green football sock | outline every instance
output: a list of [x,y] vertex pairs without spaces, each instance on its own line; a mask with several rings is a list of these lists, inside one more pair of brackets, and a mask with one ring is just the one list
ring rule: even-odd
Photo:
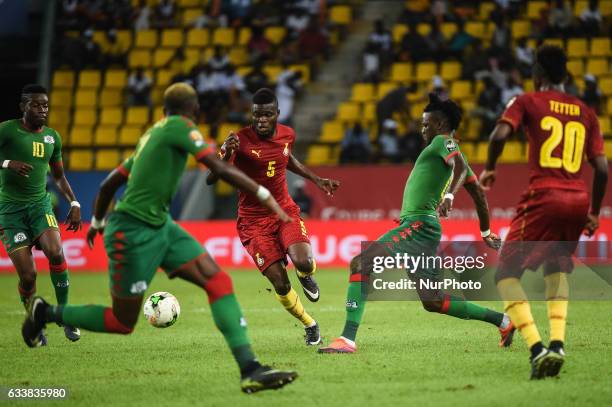
[[47,320],[50,322],[55,322],[96,332],[109,332],[105,325],[105,314],[106,306],[98,305],[60,305],[56,306],[49,306],[47,310]]
[[346,310],[347,313],[345,325],[341,336],[352,341],[355,341],[356,336],[365,308],[366,298],[362,292],[362,283],[360,282],[349,282],[349,285],[347,293]]
[[69,283],[69,279],[68,272],[69,271],[65,270],[61,272],[51,272],[50,274],[52,282],[54,287],[57,303],[61,305],[67,304],[68,299]]
[[448,305],[443,305],[441,312],[460,319],[471,319],[484,321],[499,327],[502,323],[504,314],[489,309],[467,301],[460,297],[450,296],[446,295],[445,298],[444,303],[448,303]]
[[214,322],[223,335],[231,351],[241,370],[245,369],[256,359],[251,347],[246,328],[246,323],[243,317],[240,307],[234,294],[232,293],[215,300],[210,305]]

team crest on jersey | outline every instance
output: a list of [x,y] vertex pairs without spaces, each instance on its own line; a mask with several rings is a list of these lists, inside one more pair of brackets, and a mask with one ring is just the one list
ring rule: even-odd
[[285,143],[285,146],[283,151],[283,155],[285,156],[289,156],[289,151],[288,144],[290,143]]
[[255,258],[256,256],[256,259],[257,265],[261,267],[265,262],[264,258],[262,257],[261,257],[260,253],[256,253]]
[[47,135],[45,135],[43,141],[47,144],[54,144],[55,140],[54,140],[53,136]]
[[204,140],[202,134],[197,130],[192,130],[189,135],[192,140],[196,146],[196,147],[200,147],[204,144]]
[[453,139],[448,139],[445,144],[446,148],[449,152],[455,151],[457,148],[457,146]]
[[14,237],[14,242],[16,243],[20,243],[26,240],[27,238],[27,236],[22,232],[18,232]]

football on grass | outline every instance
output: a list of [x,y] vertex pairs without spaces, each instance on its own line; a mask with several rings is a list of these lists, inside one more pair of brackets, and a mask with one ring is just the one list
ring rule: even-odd
[[149,323],[154,327],[163,328],[173,325],[177,320],[180,314],[180,306],[176,297],[170,293],[166,292],[156,292],[147,298],[144,304],[144,314]]

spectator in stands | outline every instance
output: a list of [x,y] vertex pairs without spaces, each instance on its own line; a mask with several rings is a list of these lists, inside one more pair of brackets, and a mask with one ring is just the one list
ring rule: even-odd
[[221,71],[225,69],[230,63],[229,59],[222,46],[216,45],[214,49],[213,55],[211,56],[207,62],[210,66],[213,71]]
[[276,88],[276,94],[278,101],[279,114],[277,119],[279,123],[292,126],[293,107],[294,107],[295,100],[302,88],[302,71],[292,71],[287,69],[279,75]]
[[320,13],[320,6],[321,0],[296,0],[294,6],[303,10],[311,16],[318,16]]
[[509,75],[507,79],[506,84],[502,89],[501,98],[501,102],[504,107],[511,99],[524,93],[523,88],[519,84],[520,79],[520,75],[517,71],[513,74]]
[[85,30],[82,36],[82,46],[83,66],[86,67],[98,68],[100,63],[102,59],[101,49],[99,45],[94,41],[93,36],[93,28],[88,28],[90,29]]
[[448,12],[448,6],[446,0],[433,0],[431,4],[431,13],[433,17],[433,23],[438,25],[444,22],[446,16]]
[[114,28],[106,32],[106,40],[107,44],[106,50],[103,56],[104,60],[104,66],[109,67],[115,65],[122,67],[126,67],[127,57],[127,50],[125,47],[125,45],[119,42],[117,36],[117,32]]
[[447,87],[442,78],[438,75],[434,75],[432,79],[431,90],[427,92],[424,99],[428,97],[429,93],[433,93],[437,95],[442,101],[448,100],[449,96]]
[[227,119],[228,122],[234,122],[243,124],[248,122],[248,116],[247,114],[251,105],[249,102],[251,100],[245,96],[246,88],[243,77],[237,72],[234,66],[230,64],[226,67],[224,76],[223,77],[222,91],[227,93],[228,97],[227,108],[228,106]]
[[408,125],[407,133],[402,137],[399,138],[399,144],[400,154],[403,159],[407,159],[409,161],[414,163],[423,149],[423,139],[421,133],[418,128],[418,121],[414,120],[411,120]]
[[80,26],[79,17],[78,0],[62,0],[62,14],[61,19],[64,26],[71,28],[76,28]]
[[374,22],[374,30],[369,36],[368,42],[373,43],[378,47],[378,51],[380,55],[380,61],[382,66],[385,67],[389,65],[392,61],[393,56],[392,51],[393,39],[390,31],[385,28],[383,20],[379,19]]
[[477,75],[480,72],[486,71],[488,67],[488,57],[485,51],[482,47],[482,42],[480,39],[476,38],[470,47],[469,46],[464,54],[464,59],[462,69],[462,76],[464,79],[473,80]]
[[588,6],[581,14],[579,18],[580,22],[581,33],[586,35],[590,37],[599,35],[601,30],[602,16],[600,12],[598,4],[598,0],[589,0]]
[[293,7],[290,11],[285,21],[285,26],[288,31],[288,37],[293,40],[297,39],[299,35],[308,25],[310,19],[309,15],[303,8],[297,7]]
[[132,28],[132,20],[133,11],[132,6],[130,0],[121,0],[109,1],[107,0],[107,6],[109,15],[110,25],[115,28]]
[[152,11],[146,0],[140,0],[139,6],[134,10],[134,24],[133,26],[135,31],[146,30],[150,28],[151,17],[152,15]]
[[128,93],[128,106],[152,106],[151,93],[152,82],[150,78],[146,76],[142,67],[138,67],[135,72],[134,72],[129,76],[127,89]]
[[517,63],[517,67],[525,79],[531,77],[532,70],[532,66],[534,61],[534,50],[529,46],[527,41],[527,37],[522,37],[518,39],[517,44],[515,50],[515,56]]
[[300,213],[303,218],[307,218],[310,214],[312,206],[312,200],[306,192],[305,183],[304,179],[298,178],[293,182],[294,190],[292,194],[291,194],[294,201],[300,209]]
[[247,91],[252,95],[260,89],[269,87],[269,79],[267,74],[263,70],[263,61],[256,61],[253,65],[252,69],[245,75],[244,80]]
[[498,54],[502,54],[507,53],[510,48],[511,40],[512,37],[510,28],[505,18],[503,17],[499,17],[494,21],[495,27],[492,36],[491,43],[492,52]]
[[440,29],[440,25],[437,23],[431,23],[431,30],[429,34],[426,38],[429,50],[434,59],[439,62],[447,57],[446,50],[446,40],[443,34]]
[[572,35],[573,14],[566,0],[554,0],[555,5],[549,10],[548,19],[548,26],[545,32],[546,36],[562,36],[565,38]]
[[417,24],[411,23],[408,30],[402,38],[400,45],[400,60],[405,61],[410,60],[414,62],[420,62],[429,59],[431,56],[431,50],[429,49],[429,45],[426,39],[417,31]]
[[356,122],[353,127],[346,130],[344,137],[341,144],[340,164],[352,163],[369,163],[372,150],[372,147],[367,133],[359,122]]
[[252,28],[251,36],[247,44],[247,49],[248,49],[251,61],[261,60],[265,60],[270,59],[273,55],[273,49],[274,47],[271,41],[267,39],[264,35],[264,28],[256,26]]
[[398,133],[397,132],[398,125],[396,121],[392,119],[386,119],[383,123],[382,131],[378,137],[379,153],[379,160],[384,161],[389,161],[395,163],[400,162],[402,158],[400,154]]
[[363,81],[367,82],[376,83],[380,81],[381,74],[380,69],[380,56],[378,52],[377,45],[372,42],[368,42],[363,53],[362,58]]
[[565,90],[565,93],[575,97],[580,98],[580,93],[575,81],[574,77],[572,73],[568,71],[567,74],[566,82],[564,86]]
[[212,3],[209,2],[207,5],[202,8],[202,14],[201,14],[193,20],[192,25],[195,29],[200,29],[212,27],[216,27],[218,24],[218,20],[211,15]]
[[402,121],[408,122],[410,117],[410,108],[407,97],[409,90],[406,86],[400,85],[395,89],[386,94],[383,98],[379,100],[376,106],[376,110],[379,136],[383,128],[383,123],[388,119],[392,119],[394,113],[399,113],[402,117]]
[[465,20],[459,20],[457,24],[457,32],[453,35],[449,41],[448,50],[448,55],[461,60],[463,57],[464,52],[468,46],[470,46],[474,40],[474,37],[465,31]]
[[603,97],[601,90],[598,87],[597,78],[593,75],[587,73],[584,77],[585,85],[585,89],[581,97],[581,98],[588,106],[592,108],[597,115],[601,115],[601,104]]
[[501,112],[501,90],[490,76],[487,76],[482,79],[485,86],[478,97],[477,106],[472,113],[473,115],[482,119],[481,138],[486,139],[492,131],[498,117]]
[[217,105],[216,101],[217,97],[217,84],[211,66],[208,64],[203,64],[201,63],[193,69],[192,72],[193,79],[198,96],[200,108],[201,112],[205,114],[208,122],[211,117],[216,117],[217,109]]
[[213,0],[213,15],[221,15],[226,22],[227,20],[227,25],[236,27],[243,26],[249,26],[252,9],[252,0]]
[[298,43],[301,59],[306,60],[312,60],[319,56],[324,56],[326,59],[328,55],[328,37],[320,27],[316,18],[311,17],[308,27],[300,33],[298,40]]
[[174,0],[159,0],[159,2],[155,9],[156,26],[160,28],[167,28],[176,26],[176,19],[177,9]]

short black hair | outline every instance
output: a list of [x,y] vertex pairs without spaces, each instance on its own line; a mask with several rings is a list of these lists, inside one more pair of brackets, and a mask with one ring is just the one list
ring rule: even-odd
[[567,57],[563,49],[555,45],[545,44],[537,48],[534,65],[534,71],[536,74],[544,77],[552,83],[557,84],[563,83],[567,75],[567,70],[566,65],[567,61]]
[[431,113],[435,112],[439,112],[443,114],[452,132],[458,128],[462,118],[462,111],[460,107],[454,102],[450,100],[441,100],[439,96],[434,93],[429,93],[429,102],[423,111]]
[[22,95],[29,94],[48,94],[47,89],[41,85],[35,84],[28,84],[23,87],[21,93]]
[[262,88],[257,90],[253,96],[252,100],[253,104],[261,105],[265,104],[278,103],[276,96],[272,90],[268,88]]

